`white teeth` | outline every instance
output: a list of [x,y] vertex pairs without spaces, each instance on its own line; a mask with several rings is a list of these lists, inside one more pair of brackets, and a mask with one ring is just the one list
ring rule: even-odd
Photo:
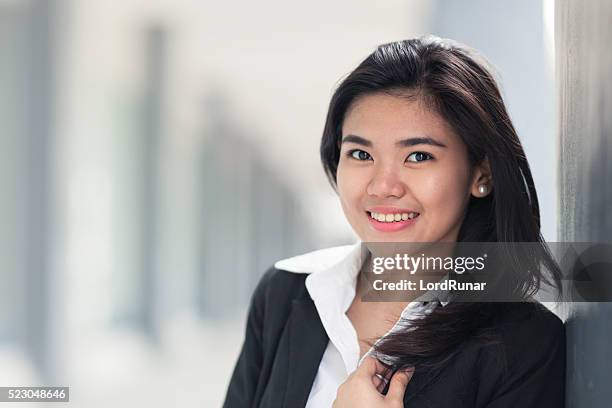
[[399,213],[387,214],[372,212],[370,212],[370,216],[380,222],[394,222],[403,221],[416,218],[420,214],[415,212],[405,213]]

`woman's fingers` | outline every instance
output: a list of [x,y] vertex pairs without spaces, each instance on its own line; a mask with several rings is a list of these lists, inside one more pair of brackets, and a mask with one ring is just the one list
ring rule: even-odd
[[375,387],[380,391],[381,387],[380,386],[382,382],[383,384],[382,375],[377,373],[372,379],[372,381]]
[[390,401],[403,403],[404,396],[406,388],[411,378],[414,371],[404,372],[406,371],[397,371],[393,376],[385,399]]
[[384,374],[386,367],[377,359],[371,356],[367,356],[358,368],[355,375],[359,376],[371,378],[375,376],[375,373]]
[[[399,371],[392,375],[391,368],[373,357],[368,356],[337,390],[336,398],[333,404],[333,408],[376,407],[398,408],[403,407],[403,400],[406,387],[412,376],[412,371],[408,372]],[[391,378],[387,395],[381,395],[384,388],[390,376]]]

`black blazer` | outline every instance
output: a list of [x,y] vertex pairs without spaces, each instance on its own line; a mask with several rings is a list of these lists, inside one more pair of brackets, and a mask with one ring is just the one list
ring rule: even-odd
[[[432,407],[485,407],[489,408],[516,407],[558,408],[564,406],[565,366],[565,331],[562,321],[542,305],[535,303],[514,303],[495,326],[496,333],[500,335],[503,341],[501,346],[494,347],[468,340],[434,383],[427,381],[426,374],[415,372],[405,392],[404,405],[411,408]],[[296,408],[305,406],[321,360],[328,343],[328,337],[304,283],[307,274],[299,274],[270,268],[261,279],[252,297],[247,322],[245,339],[227,391],[224,408],[261,407],[285,407]]]

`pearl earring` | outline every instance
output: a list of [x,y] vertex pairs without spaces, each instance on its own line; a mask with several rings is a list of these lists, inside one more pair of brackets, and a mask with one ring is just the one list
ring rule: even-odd
[[482,195],[486,194],[487,192],[487,186],[483,184],[478,186],[478,192]]

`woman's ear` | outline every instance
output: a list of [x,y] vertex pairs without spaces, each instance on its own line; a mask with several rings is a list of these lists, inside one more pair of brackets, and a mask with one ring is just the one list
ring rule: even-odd
[[490,168],[489,162],[486,156],[481,163],[475,166],[471,186],[471,194],[478,198],[482,198],[488,195],[492,191],[493,187],[493,181]]

